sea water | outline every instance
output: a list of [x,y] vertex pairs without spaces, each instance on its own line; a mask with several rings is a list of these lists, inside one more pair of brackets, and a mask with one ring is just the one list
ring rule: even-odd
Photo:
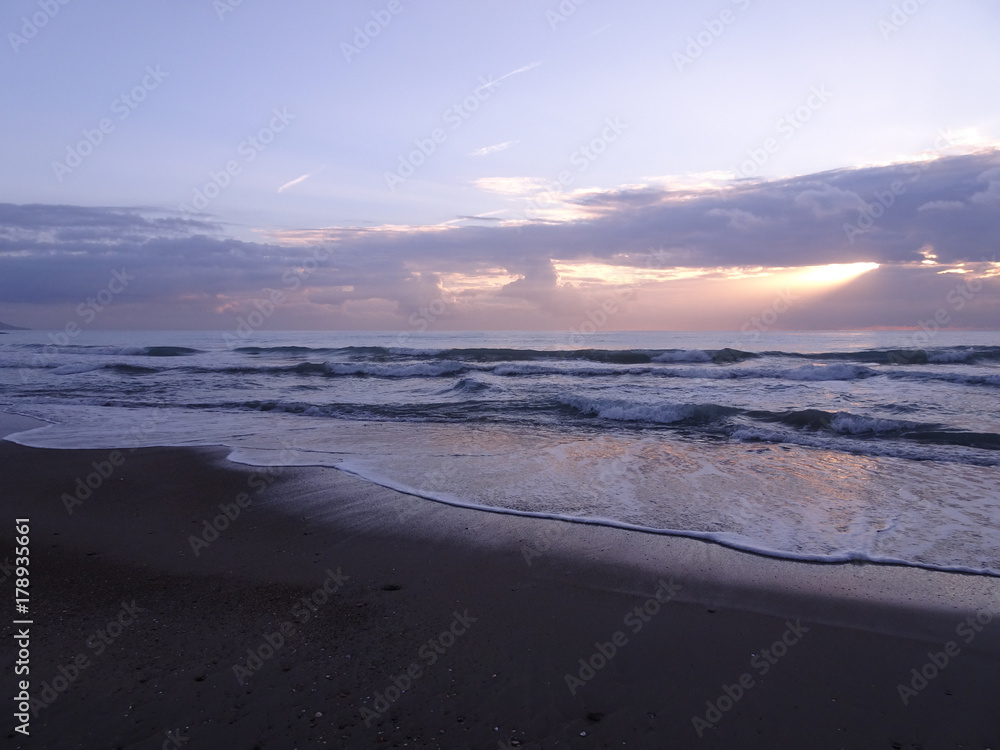
[[230,459],[254,465],[322,465],[433,500],[541,517],[557,517],[709,539],[735,547],[799,560],[863,559],[1000,575],[1000,336],[991,332],[710,333],[628,332],[581,334],[542,332],[341,333],[83,332],[71,339],[60,333],[21,331],[0,336],[0,408],[45,420],[49,425],[9,437],[22,445],[53,448],[223,445],[232,448]]

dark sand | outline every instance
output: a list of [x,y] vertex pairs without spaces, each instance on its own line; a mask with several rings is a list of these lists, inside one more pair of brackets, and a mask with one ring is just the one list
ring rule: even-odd
[[[956,628],[978,610],[1000,615],[1000,579],[873,565],[808,565],[749,555],[702,542],[454,508],[376,487],[331,469],[287,469],[272,477],[225,461],[226,451],[164,448],[121,451],[125,462],[69,515],[61,498],[112,452],[31,449],[0,440],[0,558],[13,557],[14,517],[31,518],[31,690],[34,697],[81,653],[88,661],[62,693],[32,719],[30,738],[13,732],[14,648],[4,648],[5,744],[20,748],[289,748],[336,747],[491,748],[1000,748],[1000,620],[956,634]],[[218,538],[196,556],[188,539],[245,491],[253,500]],[[897,690],[951,639],[961,651],[904,706]],[[281,647],[240,685],[232,669],[286,622],[296,625]],[[628,641],[572,695],[565,679],[618,631]],[[749,688],[699,737],[692,723],[744,676]],[[367,727],[361,709],[385,708],[377,699],[415,662],[420,675]],[[330,569],[350,578],[307,618],[301,600],[323,585]],[[626,617],[672,578],[681,590],[652,615]],[[106,645],[93,637],[134,600],[139,613]],[[761,652],[788,632],[790,623],[805,633],[770,665]],[[0,435],[32,426],[27,420],[3,416]],[[459,636],[431,642],[454,624]],[[3,627],[8,645],[14,629],[8,616]],[[12,575],[2,589],[13,598]]]

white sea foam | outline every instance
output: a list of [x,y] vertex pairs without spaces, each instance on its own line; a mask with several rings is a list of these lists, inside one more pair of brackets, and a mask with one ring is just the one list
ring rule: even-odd
[[53,406],[21,410],[61,423],[11,436],[19,444],[50,448],[227,445],[234,460],[255,465],[321,465],[346,470],[374,482],[434,500],[546,518],[558,518],[709,539],[741,549],[800,560],[840,561],[853,559],[896,562],[931,568],[1000,574],[1000,468],[909,461],[895,456],[856,455],[799,446],[782,437],[783,449],[760,444],[693,444],[663,434],[576,436],[560,432],[495,427],[487,431],[464,425],[353,422],[258,413],[214,414],[178,409],[165,418],[162,410]]
[[677,422],[691,417],[695,409],[690,405],[658,404],[642,404],[620,400],[587,398],[578,396],[562,396],[559,401],[578,410],[582,413],[610,420],[647,422],[653,424],[668,424]]
[[832,364],[810,364],[781,372],[780,375],[791,380],[815,381],[834,380],[850,380],[876,375],[875,371],[868,367],[859,365],[836,363]]
[[467,366],[460,362],[445,360],[440,362],[405,364],[393,364],[389,365],[377,364],[328,363],[324,366],[328,373],[335,375],[366,375],[390,378],[435,377],[457,374],[468,370]]
[[834,416],[829,427],[836,432],[853,435],[871,433],[893,432],[907,427],[911,423],[891,419],[866,417],[848,414],[839,413]]

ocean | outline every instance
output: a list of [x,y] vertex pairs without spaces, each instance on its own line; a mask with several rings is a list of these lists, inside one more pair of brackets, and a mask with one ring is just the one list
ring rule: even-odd
[[[263,466],[326,465],[426,499],[517,514],[611,525],[703,539],[782,558],[817,561],[866,560],[1000,576],[1000,335],[993,332],[680,333],[432,332],[81,332],[71,339],[63,333],[18,331],[0,336],[0,408],[49,423],[9,438],[22,445],[61,449],[223,445],[234,462]],[[413,498],[405,498],[400,515],[420,511]]]

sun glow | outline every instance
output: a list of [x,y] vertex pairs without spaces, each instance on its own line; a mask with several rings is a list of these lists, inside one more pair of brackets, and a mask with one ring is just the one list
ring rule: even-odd
[[725,280],[760,278],[772,283],[780,279],[782,283],[805,287],[831,286],[845,283],[879,267],[879,263],[865,262],[798,267],[756,268],[730,268],[688,267],[656,268],[616,265],[607,263],[552,260],[561,283],[629,285],[699,278]]
[[560,282],[581,285],[602,285],[606,284],[625,286],[699,277],[708,273],[714,269],[691,268],[651,268],[643,266],[633,266],[594,262],[569,261],[553,259],[552,263]]
[[875,269],[879,268],[879,264],[870,262],[859,262],[844,264],[834,264],[806,267],[795,272],[795,282],[807,285],[831,285],[844,283]]

